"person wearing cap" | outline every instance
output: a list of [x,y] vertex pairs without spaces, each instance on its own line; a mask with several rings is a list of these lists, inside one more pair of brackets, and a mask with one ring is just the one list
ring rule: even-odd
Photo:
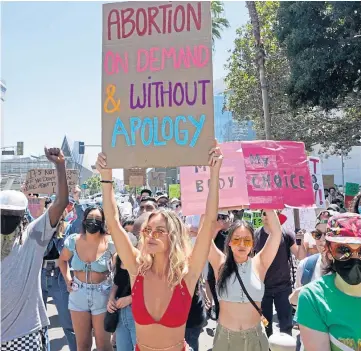
[[164,195],[160,195],[157,199],[158,208],[167,208],[169,205],[169,199],[167,195],[163,194]]
[[361,340],[361,215],[349,213],[342,213],[330,218],[327,225],[326,244],[327,265],[324,270],[325,275],[319,279],[303,287],[299,295],[296,319],[300,326],[301,338],[307,351],[348,350],[360,350]]
[[[287,334],[292,335],[293,321],[293,310],[288,298],[292,291],[292,280],[291,276],[292,254],[298,259],[304,259],[307,254],[303,244],[304,231],[299,231],[296,236],[282,228],[282,239],[277,254],[268,270],[264,281],[265,285],[265,292],[262,301],[262,310],[266,319],[270,322],[266,328],[267,337],[270,337],[273,333],[272,318],[273,320],[273,304],[276,308],[280,331]],[[264,248],[270,233],[271,235],[267,217],[262,209],[262,218],[263,226],[255,229],[255,241],[254,250],[256,254],[260,252]],[[281,226],[286,222],[287,217],[278,211],[277,213]],[[294,240],[299,238],[299,241]]]
[[22,222],[28,202],[26,196],[21,192],[10,190],[0,191],[1,227],[1,318],[1,351],[29,350],[34,351],[42,351],[48,347],[47,327],[49,323],[41,292],[41,283],[40,274],[44,252],[53,234],[59,220],[68,203],[68,188],[66,176],[65,159],[61,150],[57,148],[45,149],[45,154],[48,160],[54,164],[56,169],[58,182],[57,196],[54,202],[45,213],[29,224],[26,228],[22,228]]

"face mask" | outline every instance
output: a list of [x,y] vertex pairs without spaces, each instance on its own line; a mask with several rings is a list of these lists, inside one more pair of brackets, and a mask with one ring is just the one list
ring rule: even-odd
[[1,215],[1,234],[4,235],[8,235],[12,234],[19,225],[20,225],[22,217],[21,216],[17,216]]
[[358,213],[361,214],[361,206],[358,206]]
[[100,232],[103,226],[103,225],[102,221],[94,219],[87,219],[85,222],[85,227],[87,232],[91,234],[96,234],[94,233]]
[[1,237],[1,261],[9,255],[14,245],[14,243],[16,239],[19,235],[20,231],[20,227],[18,225],[12,233],[5,235],[2,234]]
[[357,285],[361,283],[361,260],[354,258],[352,258],[346,261],[342,261],[334,260],[333,266],[335,270],[346,283],[350,285]]

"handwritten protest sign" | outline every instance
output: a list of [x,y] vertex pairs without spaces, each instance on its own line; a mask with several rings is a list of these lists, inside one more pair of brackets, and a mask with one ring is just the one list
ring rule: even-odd
[[328,189],[332,187],[334,187],[334,175],[323,175],[323,179],[324,189]]
[[45,198],[32,197],[28,197],[28,209],[31,215],[34,219],[38,218],[39,216],[43,214],[45,205]]
[[108,166],[112,168],[153,167],[196,165],[206,165],[208,161],[208,152],[214,141],[211,16],[209,1],[189,2],[167,1],[161,2],[134,1],[104,4],[103,9],[102,91],[102,151],[106,153]]
[[170,184],[169,187],[169,197],[170,199],[174,198],[178,198],[178,200],[181,196],[180,184]]
[[313,186],[314,198],[315,203],[318,208],[325,208],[326,206],[323,181],[322,173],[321,162],[320,158],[316,157],[310,157],[308,158],[309,162],[309,167]]
[[[146,175],[146,169],[142,168],[133,168],[131,169],[124,169],[124,184],[131,186],[141,186],[145,185]],[[132,181],[131,180],[131,176],[132,178],[133,176]],[[140,177],[142,177],[142,181],[141,179]],[[141,182],[141,184],[137,183]]]
[[261,211],[257,211],[245,210],[243,216],[243,220],[247,221],[248,222],[252,225],[254,229],[256,229],[262,226],[263,224],[262,220]]
[[165,172],[157,172],[153,171],[148,173],[148,180],[149,186],[158,187],[164,187],[165,180],[166,174]]
[[[56,193],[57,189],[57,174],[55,169],[34,169],[28,171],[26,179],[22,191],[25,193],[42,194],[46,194],[50,195]],[[68,169],[66,172],[67,180],[70,193],[78,183],[79,171],[77,170],[72,170]]]
[[246,181],[250,205],[250,208],[261,209],[282,209],[287,206],[292,207],[304,207],[313,206],[314,202],[314,197],[312,183],[304,146],[302,142],[282,141],[246,141],[241,143],[242,149],[238,150],[243,154],[246,173]]
[[[224,159],[220,173],[219,186],[219,208],[229,208],[248,204],[248,200],[247,189],[245,185],[245,169],[242,154],[236,151],[241,147],[241,142],[231,142],[222,144],[220,146],[224,155]],[[180,167],[180,178],[182,198],[182,209],[183,215],[196,215],[203,214],[205,210],[208,193],[210,176],[209,167],[194,167]]]
[[359,190],[359,184],[357,183],[353,183],[347,182],[345,188],[345,195],[348,196],[354,196],[358,194]]

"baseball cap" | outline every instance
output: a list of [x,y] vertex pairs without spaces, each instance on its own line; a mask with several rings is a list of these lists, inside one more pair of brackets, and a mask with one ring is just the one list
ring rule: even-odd
[[218,211],[218,215],[222,215],[229,216],[229,215],[228,211]]
[[21,211],[25,211],[28,205],[28,200],[27,198],[22,192],[13,190],[3,190],[5,191],[0,191],[0,209],[3,210]]
[[327,225],[326,236],[326,240],[332,242],[350,244],[361,244],[361,215],[352,213],[342,213],[334,216],[330,218]]

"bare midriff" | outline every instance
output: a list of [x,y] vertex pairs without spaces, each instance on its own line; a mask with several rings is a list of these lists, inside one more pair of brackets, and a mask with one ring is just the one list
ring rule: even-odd
[[142,325],[136,324],[137,345],[140,351],[181,351],[185,350],[185,344],[184,340],[185,330],[185,325],[177,328],[169,328],[158,324]]
[[86,272],[84,271],[74,271],[74,276],[81,281],[85,283],[87,282],[88,284],[98,284],[102,282],[107,279],[107,276],[109,272],[103,272],[101,273],[92,271],[88,272],[88,282],[87,281],[86,276]]
[[[226,328],[230,330],[235,331],[245,330],[253,328],[259,324],[261,320],[259,314],[256,310],[251,303],[245,303],[229,302],[220,300],[220,305],[219,324]],[[260,303],[256,303],[259,307],[260,307]]]

